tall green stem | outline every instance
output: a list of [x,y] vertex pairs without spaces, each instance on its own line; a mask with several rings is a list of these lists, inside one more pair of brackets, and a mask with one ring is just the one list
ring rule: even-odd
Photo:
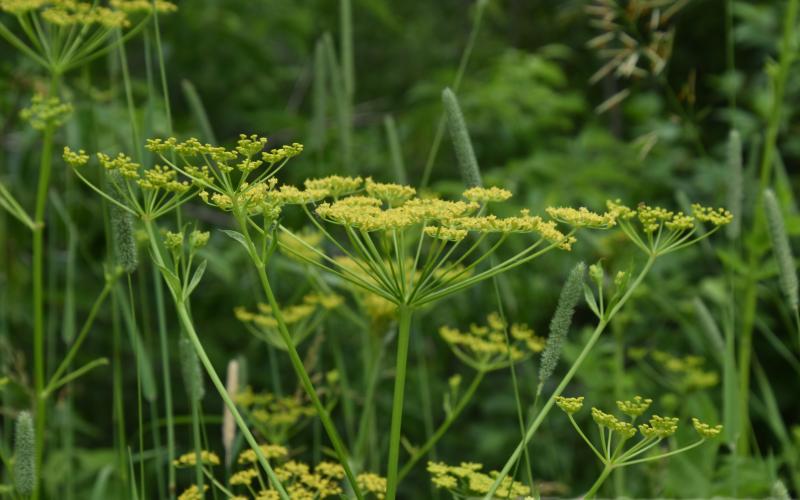
[[591,498],[596,495],[602,485],[608,477],[613,470],[613,466],[609,465],[606,465],[603,470],[601,474],[595,482],[590,489],[584,496],[584,498]]
[[[784,17],[783,35],[780,44],[780,54],[777,73],[773,80],[773,96],[760,165],[760,186],[757,196],[753,226],[750,232],[753,238],[763,238],[764,220],[762,195],[771,181],[784,98],[786,84],[795,55],[793,41],[800,0],[789,0]],[[757,292],[758,280],[754,271],[758,266],[761,255],[757,245],[750,245],[748,264],[749,273],[745,281],[745,287],[739,359],[739,398],[740,402],[739,415],[740,434],[737,451],[741,457],[749,453],[750,426],[749,421],[749,401],[750,367],[752,344],[752,338],[757,308]]]
[[[44,131],[43,142],[35,205],[33,239],[32,285],[33,313],[34,326],[33,333],[34,379],[35,394],[37,394],[35,422],[35,465],[37,473],[42,470],[45,439],[45,427],[47,415],[46,402],[39,397],[45,387],[46,379],[44,341],[44,296],[43,292],[44,280],[44,221],[47,203],[47,197],[50,181],[55,130],[55,124],[49,123]],[[57,75],[52,75],[50,85],[50,96],[55,96],[58,91],[59,81]],[[34,491],[33,498],[35,500],[39,497],[39,481]]]
[[265,470],[272,484],[277,490],[283,499],[290,499],[268,462],[264,454],[237,408],[235,404],[228,394],[227,390],[215,370],[213,365],[207,355],[195,330],[191,319],[184,303],[176,299],[175,304],[179,319],[199,358],[207,373],[226,406],[231,412],[241,432],[248,444],[256,454],[260,464]]
[[425,443],[415,451],[411,458],[404,465],[399,473],[399,480],[402,480],[413,468],[416,463],[427,454],[430,449],[436,444],[447,431],[463,410],[471,400],[476,390],[482,381],[487,372],[479,371],[464,394],[450,414]]
[[406,305],[400,305],[398,309],[398,341],[392,414],[389,441],[389,454],[387,472],[387,500],[394,500],[397,492],[399,457],[405,384],[411,321],[414,310]]
[[[182,291],[170,288],[178,318],[193,346],[200,361],[224,403],[233,416],[237,426],[248,444],[256,455],[259,462],[282,499],[289,500],[288,495],[280,482],[255,438],[229,395],[225,386],[217,374],[201,343],[185,304],[182,299]],[[164,260],[157,242],[153,221],[145,220],[144,225],[147,232],[151,248],[151,254],[155,264],[160,268],[164,268]]]
[[504,478],[508,476],[511,469],[520,457],[525,447],[532,438],[554,404],[556,397],[560,396],[596,343],[610,321],[627,301],[653,266],[656,256],[651,255],[640,273],[617,304],[601,319],[581,352],[569,370],[529,427],[524,439],[519,444],[507,461],[501,472],[496,478],[490,490],[484,498],[487,500],[491,499]]
[[346,476],[357,497],[362,498],[355,476],[352,471],[349,463],[348,454],[334,425],[330,418],[328,411],[321,402],[311,380],[295,347],[268,279],[264,265],[258,257],[254,246],[250,240],[248,249],[258,272],[263,289],[272,310],[273,316],[277,320],[279,333],[285,345],[294,369],[305,391],[311,400],[313,405],[332,444],[339,460],[345,471]]
[[153,264],[152,269],[157,315],[163,381],[167,432],[168,492],[169,498],[175,498],[176,482],[176,475],[173,460],[175,456],[175,429],[171,385],[170,359],[165,310],[162,284],[159,279],[157,267]]

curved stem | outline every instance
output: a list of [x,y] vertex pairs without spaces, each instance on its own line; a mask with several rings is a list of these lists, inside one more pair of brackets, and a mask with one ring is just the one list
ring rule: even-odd
[[619,301],[600,321],[581,352],[567,373],[530,426],[523,440],[519,444],[507,461],[501,472],[496,478],[489,491],[485,496],[484,500],[490,500],[505,477],[507,477],[511,469],[519,458],[524,448],[533,436],[554,404],[556,396],[560,396],[575,374],[610,321],[627,301],[635,290],[641,283],[654,264],[656,257],[651,254],[639,275]]
[[348,482],[359,500],[363,497],[349,463],[348,454],[334,425],[330,418],[329,413],[320,400],[311,380],[298,353],[287,327],[278,303],[271,286],[267,275],[265,266],[258,254],[257,250],[247,231],[247,222],[239,217],[240,228],[245,238],[247,250],[253,264],[257,271],[262,287],[272,311],[274,317],[278,324],[278,332],[285,346],[294,370],[317,412],[324,428],[333,446],[337,456],[345,472]]
[[396,369],[389,443],[389,454],[387,470],[387,500],[395,500],[397,491],[399,456],[404,396],[410,329],[413,310],[406,305],[400,305],[398,309],[398,340]]
[[608,464],[603,470],[601,474],[596,481],[592,486],[588,492],[584,496],[584,498],[590,498],[594,496],[613,470],[614,466]]
[[230,410],[244,438],[256,454],[260,464],[265,470],[272,484],[277,490],[283,499],[289,500],[289,497],[274,472],[257,442],[227,391],[223,383],[217,374],[200,341],[184,303],[176,299],[175,304],[179,319],[201,362],[227,408]]
[[446,419],[431,436],[412,456],[399,472],[398,476],[398,480],[402,480],[413,468],[416,463],[427,454],[427,453],[441,438],[471,400],[476,390],[482,381],[485,375],[486,371],[479,371],[472,381],[464,395],[462,396],[450,415]]

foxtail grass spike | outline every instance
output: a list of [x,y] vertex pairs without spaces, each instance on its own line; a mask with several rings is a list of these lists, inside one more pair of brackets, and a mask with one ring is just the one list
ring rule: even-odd
[[193,401],[200,401],[204,396],[205,392],[201,369],[197,355],[192,344],[188,338],[182,336],[179,342],[179,352],[181,368],[188,397]]
[[126,273],[132,273],[138,266],[138,258],[135,239],[132,216],[127,212],[112,204],[110,218],[113,244],[114,256],[116,262]]
[[16,424],[15,447],[14,480],[14,485],[16,490],[20,495],[25,496],[31,495],[35,489],[36,479],[35,456],[35,438],[33,421],[30,412],[24,411],[17,416]]
[[447,88],[442,92],[442,97],[448,126],[462,177],[465,183],[469,187],[482,186],[482,180],[478,164],[466,124],[456,96],[451,89]]
[[564,340],[570,327],[575,309],[583,292],[583,283],[586,267],[584,263],[580,262],[571,271],[562,289],[555,313],[550,323],[549,335],[541,359],[539,378],[539,393],[546,381],[553,373],[560,357]]
[[731,130],[728,138],[726,163],[727,169],[727,206],[733,215],[733,219],[726,229],[726,233],[729,239],[734,240],[738,238],[741,231],[741,223],[743,199],[743,182],[742,149],[741,140],[739,132],[735,130]]
[[[229,467],[232,462],[234,442],[236,434],[236,424],[233,415],[226,405],[223,409],[222,439],[225,452],[225,462]],[[239,362],[234,359],[229,361],[227,368],[226,386],[226,390],[231,399],[235,398],[239,390]]]
[[767,189],[764,193],[764,200],[768,229],[775,257],[777,261],[779,272],[779,282],[783,293],[791,308],[797,309],[800,302],[798,294],[798,282],[794,257],[789,242],[779,204],[772,190]]

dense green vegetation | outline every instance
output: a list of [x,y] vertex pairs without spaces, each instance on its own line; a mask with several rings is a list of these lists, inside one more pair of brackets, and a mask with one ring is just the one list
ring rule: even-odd
[[800,228],[794,171],[800,152],[796,133],[798,0],[751,2],[740,0],[454,0],[402,2],[379,0],[150,1],[0,0],[0,433],[0,496],[11,498],[202,498],[286,498],[697,497],[787,498],[800,496],[800,405],[795,397],[800,368],[800,322],[794,253]]

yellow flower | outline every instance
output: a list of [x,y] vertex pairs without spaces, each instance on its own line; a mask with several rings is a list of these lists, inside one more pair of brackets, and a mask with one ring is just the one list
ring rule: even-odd
[[616,401],[617,406],[622,412],[631,417],[637,417],[643,414],[648,409],[652,402],[652,399],[644,399],[640,396],[636,395],[633,400],[621,401]]
[[722,425],[718,425],[712,426],[708,424],[702,422],[696,418],[692,418],[692,422],[695,429],[702,437],[706,439],[713,438],[719,435],[723,429]]
[[[187,467],[196,465],[197,461],[197,456],[195,452],[190,452],[182,455],[173,461],[173,464],[177,467]],[[201,463],[205,465],[212,465],[210,466],[220,465],[221,462],[218,456],[213,452],[202,450],[201,453]]]
[[482,203],[493,202],[502,202],[512,198],[512,193],[508,190],[496,187],[485,188],[481,187],[473,187],[463,192],[462,196],[466,199],[472,202]]
[[555,400],[557,406],[565,412],[569,414],[573,414],[577,412],[583,407],[584,396],[574,397],[564,397],[558,396]]

